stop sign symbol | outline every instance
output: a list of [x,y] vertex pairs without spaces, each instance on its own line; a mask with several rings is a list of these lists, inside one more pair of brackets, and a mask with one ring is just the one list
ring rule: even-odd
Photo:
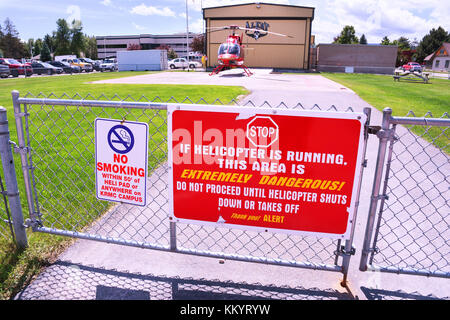
[[277,124],[268,116],[257,116],[250,121],[247,125],[246,135],[250,142],[256,147],[268,147],[278,140],[279,136],[279,128]]

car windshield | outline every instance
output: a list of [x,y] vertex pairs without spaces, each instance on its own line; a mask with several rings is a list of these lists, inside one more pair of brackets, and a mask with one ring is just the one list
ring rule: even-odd
[[55,67],[47,63],[42,63],[43,66],[47,68],[53,68]]
[[114,63],[114,61],[112,60],[104,60],[103,63]]
[[79,63],[82,62],[78,59],[73,59],[73,62],[75,63]]
[[240,48],[238,44],[225,44],[225,43],[220,45],[218,52],[219,55],[224,54],[228,54],[239,55],[240,52]]
[[20,62],[16,61],[18,60],[12,59],[5,59],[11,64],[20,64]]

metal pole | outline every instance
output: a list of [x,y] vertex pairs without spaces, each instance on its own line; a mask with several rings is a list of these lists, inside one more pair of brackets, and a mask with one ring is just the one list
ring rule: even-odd
[[372,237],[374,226],[376,211],[379,198],[379,193],[382,180],[384,163],[388,141],[391,139],[391,132],[389,128],[392,113],[392,109],[386,107],[383,111],[383,117],[381,130],[378,132],[379,144],[378,153],[375,172],[371,198],[369,209],[368,219],[366,227],[359,270],[363,271],[367,271],[367,260],[371,251],[370,244]]
[[23,217],[16,174],[13,156],[10,143],[10,135],[7,117],[7,112],[5,108],[0,107],[0,153],[3,169],[7,195],[12,217],[12,222],[17,246],[21,249],[27,248],[28,244],[26,230]]
[[365,107],[363,111],[367,118],[366,119],[364,131],[364,143],[361,162],[360,172],[357,193],[356,198],[353,218],[351,228],[350,238],[345,241],[343,258],[342,265],[343,279],[341,285],[345,287],[347,286],[347,279],[352,251],[353,241],[356,224],[358,210],[360,199],[361,187],[363,176],[368,139],[368,126],[370,125],[371,109]]
[[21,112],[20,104],[19,99],[19,92],[16,90],[12,91],[12,96],[14,111],[18,141],[19,154],[21,159],[22,169],[24,180],[29,211],[30,217],[33,221],[36,221],[36,218],[34,214],[34,206],[32,188],[30,176],[27,156],[25,139],[22,122],[22,116],[25,116]]
[[172,251],[176,251],[177,249],[176,231],[176,222],[171,221],[170,224],[169,229],[170,227],[170,250]]
[[188,73],[189,71],[189,35],[188,18],[188,1],[186,0],[186,44],[187,52],[186,50],[187,56],[187,62],[188,66],[187,67]]

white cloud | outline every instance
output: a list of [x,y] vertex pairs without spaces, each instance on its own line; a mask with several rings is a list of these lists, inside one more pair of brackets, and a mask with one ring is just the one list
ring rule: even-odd
[[69,15],[66,19],[66,20],[69,24],[72,23],[73,20],[76,20],[81,21],[81,10],[79,6],[75,5],[69,5],[66,10],[66,14],[67,12]]
[[169,8],[167,7],[161,8],[150,6],[146,6],[146,5],[142,3],[141,5],[136,6],[131,9],[130,13],[146,16],[150,16],[155,15],[169,17],[175,17],[176,13]]
[[99,3],[103,4],[105,6],[110,6],[112,4],[111,0],[104,0]]
[[133,22],[132,24],[135,28],[136,29],[140,31],[148,30],[147,29],[147,28],[143,26],[141,26]]
[[402,35],[412,40],[416,37],[419,41],[432,28],[436,28],[441,25],[448,30],[448,17],[450,14],[450,6],[449,2],[437,0],[426,1],[412,0],[406,2],[398,0],[330,0],[318,2],[315,12],[316,16],[313,22],[313,34],[317,34],[317,39],[316,43],[333,41],[333,37],[338,35],[345,25],[354,25],[358,37],[365,33],[369,43],[379,43],[384,36],[388,36],[392,40],[397,39]]
[[199,33],[203,32],[203,23],[204,23],[203,19],[198,19],[189,23],[189,30],[190,32]]

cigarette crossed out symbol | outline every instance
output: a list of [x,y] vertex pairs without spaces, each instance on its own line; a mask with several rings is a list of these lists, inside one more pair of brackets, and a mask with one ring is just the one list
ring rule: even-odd
[[112,150],[120,154],[124,154],[130,152],[134,145],[135,139],[134,141],[134,136],[130,129],[125,126],[121,125],[116,125],[109,130],[107,137],[108,143]]

